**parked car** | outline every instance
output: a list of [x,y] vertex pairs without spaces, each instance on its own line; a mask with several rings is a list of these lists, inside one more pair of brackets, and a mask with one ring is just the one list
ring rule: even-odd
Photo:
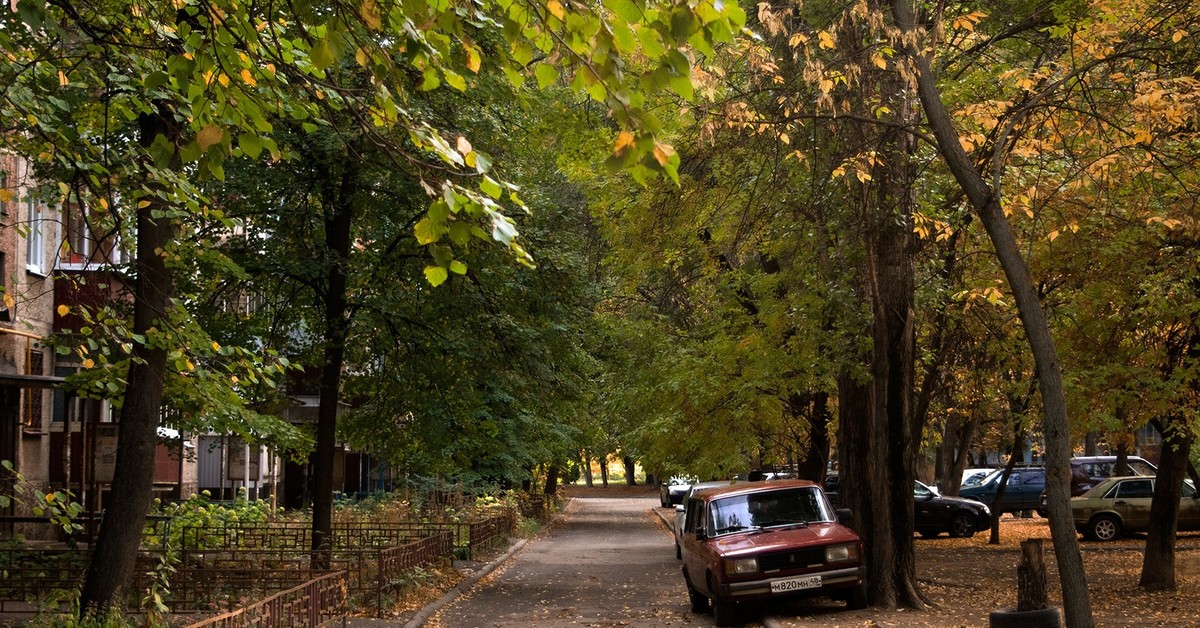
[[690,486],[683,499],[682,504],[676,506],[674,526],[675,547],[676,559],[682,559],[680,540],[681,536],[681,532],[685,527],[686,512],[683,505],[695,492],[711,488],[716,488],[728,486],[734,482],[733,480],[716,480],[697,483]]
[[997,471],[995,468],[968,468],[963,470],[959,488],[964,487],[978,485],[986,478],[993,473]]
[[[1081,495],[1106,479],[1113,477],[1117,474],[1116,461],[1118,456],[1108,455],[1102,456],[1087,456],[1073,457],[1070,462],[1072,469],[1072,497]],[[1121,475],[1155,476],[1157,471],[1153,464],[1138,456],[1128,456],[1128,464],[1129,470]]]
[[782,480],[764,483],[744,483],[696,492],[685,502],[686,519],[681,539],[684,579],[693,613],[705,612],[711,607],[717,626],[726,626],[735,623],[740,606],[758,601],[822,595],[846,600],[851,608],[864,608],[868,602],[864,547],[857,534],[837,521],[838,517],[819,486],[806,480]]
[[1003,474],[1002,470],[992,474],[978,485],[960,488],[959,493],[960,497],[976,500],[988,504],[997,515],[1009,512],[1017,512],[1029,510],[1040,510],[1041,494],[1045,486],[1045,470],[1040,467],[1024,466],[1013,468],[1000,503],[993,505]]
[[[1072,518],[1076,529],[1088,539],[1099,541],[1110,541],[1124,534],[1135,532],[1145,532],[1149,526],[1151,504],[1156,480],[1154,476],[1132,476],[1106,479],[1083,495],[1071,499]],[[1178,514],[1177,531],[1200,531],[1200,503],[1194,486],[1188,480],[1184,485]]]
[[692,484],[696,482],[695,478],[677,476],[670,478],[669,482],[660,483],[660,505],[663,507],[669,507],[676,504],[681,504]]
[[920,482],[914,482],[914,522],[916,531],[924,537],[935,537],[944,532],[955,538],[972,536],[977,532],[989,528],[991,524],[991,513],[987,505],[975,500],[940,495],[936,490]]

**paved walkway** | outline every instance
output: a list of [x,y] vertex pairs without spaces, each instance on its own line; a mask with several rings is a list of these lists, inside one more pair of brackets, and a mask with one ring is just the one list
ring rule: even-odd
[[488,576],[467,593],[432,617],[426,626],[445,628],[473,627],[660,626],[687,627],[713,625],[710,615],[695,615],[690,612],[678,561],[674,557],[672,533],[653,512],[658,498],[575,498],[550,528],[529,542],[510,562]]

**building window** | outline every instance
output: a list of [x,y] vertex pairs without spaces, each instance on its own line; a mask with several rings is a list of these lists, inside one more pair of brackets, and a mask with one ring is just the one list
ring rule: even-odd
[[27,271],[41,275],[45,275],[45,260],[46,224],[43,219],[43,208],[31,199],[28,203],[28,221],[29,229],[27,237],[27,250],[26,267]]
[[[23,424],[31,428],[38,429],[42,428],[43,404],[43,390],[39,388],[26,388],[24,391],[26,399]],[[40,351],[30,351],[28,355],[29,359],[26,368],[26,374],[40,376],[45,374],[44,365],[44,354]]]

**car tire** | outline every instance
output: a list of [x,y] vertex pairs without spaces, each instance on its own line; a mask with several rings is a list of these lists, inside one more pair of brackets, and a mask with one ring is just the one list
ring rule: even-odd
[[868,604],[868,594],[866,581],[864,581],[852,589],[850,591],[846,598],[847,608],[851,610],[859,610],[867,608]]
[[718,597],[716,593],[717,589],[711,575],[708,578],[708,586],[712,596],[710,599],[710,603],[715,625],[720,627],[727,626],[734,626],[737,622],[737,608],[735,602],[723,600]]
[[926,538],[927,539],[931,538],[935,538],[940,535],[940,531],[927,529],[921,529],[923,530],[918,530],[918,532],[922,538]]
[[1103,514],[1093,518],[1089,524],[1088,531],[1091,538],[1096,541],[1105,542],[1114,540],[1120,536],[1122,527],[1119,519],[1113,515]]
[[708,597],[696,589],[688,582],[686,582],[691,612],[698,614],[708,613],[710,607]]
[[1039,517],[1046,519],[1048,519],[1048,513],[1045,509],[1039,508],[1035,510],[1035,512]]
[[954,513],[948,524],[948,533],[953,538],[970,538],[976,533],[975,518],[970,513],[964,512]]

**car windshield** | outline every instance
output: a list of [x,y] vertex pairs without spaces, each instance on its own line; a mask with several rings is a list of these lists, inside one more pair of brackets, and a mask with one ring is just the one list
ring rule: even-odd
[[801,487],[772,491],[762,491],[716,499],[709,506],[710,528],[714,536],[747,530],[753,530],[784,526],[806,525],[810,523],[835,521],[835,518],[816,487]]
[[979,485],[983,484],[984,480],[990,477],[995,472],[990,470],[986,470],[984,471],[977,471],[968,476],[961,484],[962,487]]

